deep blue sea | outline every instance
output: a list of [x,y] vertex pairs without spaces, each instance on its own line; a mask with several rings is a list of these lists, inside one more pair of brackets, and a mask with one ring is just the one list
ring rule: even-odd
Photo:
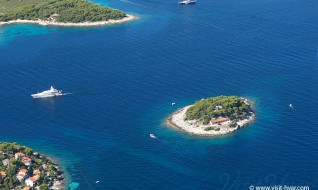
[[[110,1],[96,0],[92,2],[120,9],[139,16],[140,20],[120,25],[84,28],[47,27],[35,25],[10,25],[0,27],[0,141],[14,141],[28,146],[52,157],[58,161],[66,172],[68,188],[84,190],[129,189],[139,190],[158,189],[247,190],[250,185],[306,185],[318,190],[318,0],[199,0],[194,6],[179,6],[176,0],[132,0]],[[194,137],[164,126],[165,118],[174,111],[199,99],[219,95],[231,95],[244,96],[256,102],[257,119],[253,124],[231,135],[215,138]],[[71,94],[62,97],[38,100],[32,99],[31,94],[48,89],[50,85]],[[150,140],[149,133],[153,133],[159,138]],[[289,108],[290,102],[295,108]]]

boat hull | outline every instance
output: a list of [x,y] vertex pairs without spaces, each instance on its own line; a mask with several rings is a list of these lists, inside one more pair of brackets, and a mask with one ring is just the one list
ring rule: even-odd
[[44,95],[32,94],[31,96],[34,98],[49,98],[53,97],[62,96],[62,94],[48,95]]
[[62,93],[62,90],[53,89],[55,88],[52,86],[51,85],[50,89],[36,94],[32,94],[30,95],[34,98],[48,98],[53,97],[60,96],[64,95]]
[[184,5],[195,4],[197,2],[192,1],[194,2],[179,2],[180,5]]

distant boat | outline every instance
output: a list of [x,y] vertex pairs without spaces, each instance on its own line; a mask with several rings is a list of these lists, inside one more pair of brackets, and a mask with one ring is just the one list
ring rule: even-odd
[[196,3],[196,0],[184,0],[177,3],[181,4],[179,5],[183,5],[194,4]]
[[58,96],[62,96],[63,94],[62,95],[62,90],[53,89],[55,88],[52,86],[49,88],[51,89],[35,94],[30,95],[34,98],[46,98]]
[[174,103],[171,103],[172,107],[173,106],[177,103],[172,102]]
[[96,181],[96,183],[99,183],[99,181]]
[[288,107],[293,108],[293,105],[291,104],[288,105],[290,106]]
[[150,138],[155,138],[153,139],[157,138],[154,134],[150,134],[150,136],[149,134]]

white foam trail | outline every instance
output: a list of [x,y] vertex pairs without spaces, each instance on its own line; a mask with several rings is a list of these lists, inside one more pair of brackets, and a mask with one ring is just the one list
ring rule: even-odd
[[123,2],[135,5],[141,6],[142,5],[134,2],[132,2],[128,0],[121,0],[119,1]]
[[69,95],[74,93],[64,93],[61,95],[65,96],[63,95]]

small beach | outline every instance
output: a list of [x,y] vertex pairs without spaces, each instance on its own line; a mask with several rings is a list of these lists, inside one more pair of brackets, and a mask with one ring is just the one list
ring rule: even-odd
[[169,126],[175,128],[191,135],[198,136],[220,136],[224,135],[229,134],[245,126],[250,123],[255,119],[254,115],[248,118],[243,120],[239,120],[237,123],[237,126],[233,127],[229,127],[229,123],[226,123],[221,125],[217,125],[218,130],[210,130],[206,131],[205,128],[209,127],[211,125],[203,125],[203,123],[199,121],[195,120],[184,120],[186,112],[193,105],[189,105],[178,110],[172,114],[168,117],[165,123]]
[[54,26],[73,27],[83,27],[98,26],[116,24],[120,24],[126,22],[132,21],[138,19],[138,17],[134,15],[128,14],[127,15],[127,16],[121,19],[117,20],[111,20],[94,22],[90,22],[74,23],[67,23],[59,22],[44,20],[15,20],[4,22],[0,22],[0,26],[4,25],[13,24],[38,24],[44,26]]

